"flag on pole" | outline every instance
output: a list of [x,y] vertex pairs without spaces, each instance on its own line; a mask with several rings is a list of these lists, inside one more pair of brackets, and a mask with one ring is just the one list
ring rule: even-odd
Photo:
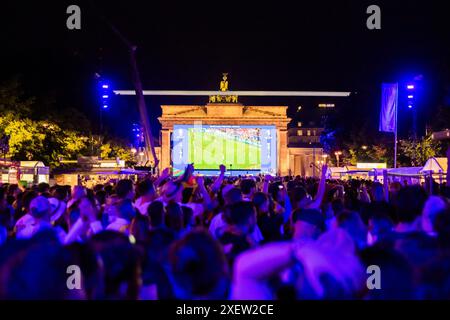
[[398,83],[390,84],[383,83],[382,88],[382,96],[380,118],[379,131],[386,132],[396,132],[397,122],[396,116],[397,112],[398,102]]

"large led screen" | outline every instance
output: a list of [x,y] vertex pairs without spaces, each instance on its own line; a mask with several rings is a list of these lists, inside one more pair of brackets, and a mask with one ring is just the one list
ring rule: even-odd
[[172,135],[172,163],[175,173],[183,171],[185,167],[188,163],[193,163],[196,171],[202,171],[206,173],[216,173],[220,165],[223,164],[227,167],[227,171],[242,174],[269,173],[275,174],[277,169],[276,144],[277,139],[275,126],[237,126],[215,125],[175,125]]

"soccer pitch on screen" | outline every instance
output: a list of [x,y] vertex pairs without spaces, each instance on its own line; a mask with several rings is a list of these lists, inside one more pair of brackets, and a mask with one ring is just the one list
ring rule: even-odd
[[224,127],[203,127],[201,128],[188,128],[188,134],[189,144],[188,161],[195,164],[195,168],[200,170],[217,169],[220,164],[225,164],[227,167],[238,170],[261,170],[261,145],[260,128]]
[[277,135],[275,126],[248,126],[206,125],[175,125],[172,135],[172,164],[175,172],[181,173],[188,163],[193,163],[196,171],[201,171],[207,174],[216,174],[220,165],[224,164],[229,171],[244,173],[252,173],[263,172],[272,174],[276,173],[277,163],[277,153],[276,147]]

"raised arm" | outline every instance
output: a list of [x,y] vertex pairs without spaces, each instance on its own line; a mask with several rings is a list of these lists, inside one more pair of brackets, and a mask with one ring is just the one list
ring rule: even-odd
[[162,172],[160,176],[155,180],[154,184],[155,188],[158,188],[161,183],[170,176],[170,170],[169,168],[165,168]]
[[287,223],[289,221],[292,210],[292,206],[289,195],[288,196],[287,190],[285,193],[285,197],[284,201],[285,205],[284,206],[285,210],[283,214],[283,219],[284,223]]
[[100,222],[96,218],[96,210],[94,206],[90,202],[87,198],[83,198],[79,205],[80,212],[80,216],[78,219],[69,231],[64,240],[64,244],[69,244],[78,240],[80,236],[84,236],[90,229],[93,234],[100,232],[103,228]]
[[273,178],[270,174],[266,174],[268,175],[265,175],[264,181],[263,188],[262,192],[266,194],[268,194],[269,190],[269,185],[272,180],[273,182]]
[[216,180],[214,182],[211,187],[211,191],[214,193],[218,192],[223,182],[225,173],[226,172],[226,168],[223,164],[221,165],[220,166],[220,174]]
[[266,245],[256,249],[244,252],[238,257],[234,266],[233,279],[233,289],[232,298],[237,300],[244,299],[244,300],[251,299],[257,300],[273,298],[268,283],[270,278],[290,266],[296,261],[293,258],[293,247],[292,243],[275,243]]
[[211,209],[212,203],[212,201],[208,191],[207,190],[204,184],[204,180],[203,177],[199,176],[196,177],[197,182],[197,186],[199,190],[199,191],[202,195],[203,199],[203,204],[204,210],[208,210]]
[[328,169],[327,165],[323,165],[322,168],[321,177],[320,179],[318,191],[315,198],[312,203],[308,206],[308,208],[317,209],[319,209],[322,203],[325,194],[326,186],[326,177],[327,169]]

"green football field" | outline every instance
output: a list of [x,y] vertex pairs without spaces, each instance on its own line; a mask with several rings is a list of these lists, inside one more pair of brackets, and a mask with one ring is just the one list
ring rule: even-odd
[[261,148],[257,145],[238,140],[236,136],[226,136],[219,132],[204,132],[192,129],[188,129],[189,143],[189,149],[188,153],[189,163],[194,163],[195,169],[206,170],[214,170],[218,169],[219,165],[224,164],[230,170],[230,163],[233,169],[249,170],[261,168]]

